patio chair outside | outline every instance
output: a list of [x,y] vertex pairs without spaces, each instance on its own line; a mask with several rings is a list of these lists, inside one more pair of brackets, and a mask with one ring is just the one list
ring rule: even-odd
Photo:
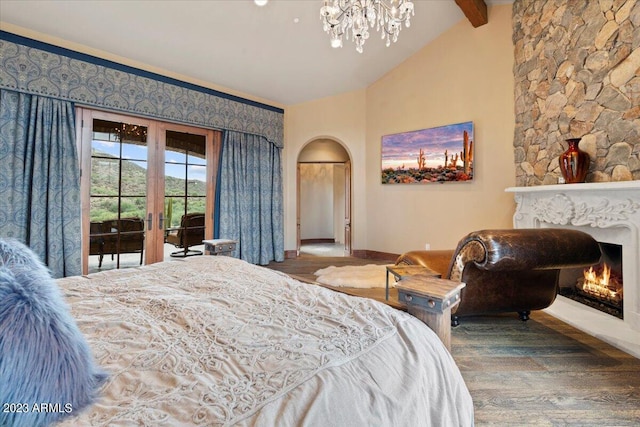
[[201,245],[205,237],[205,218],[204,213],[191,213],[182,215],[180,227],[173,229],[168,229],[165,238],[165,242],[172,244],[181,250],[173,252],[169,256],[176,257],[184,257],[198,255],[204,254],[199,250],[190,250],[191,246]]

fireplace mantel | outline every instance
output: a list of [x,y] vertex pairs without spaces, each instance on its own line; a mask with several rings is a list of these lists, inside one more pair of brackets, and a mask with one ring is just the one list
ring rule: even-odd
[[589,233],[598,241],[623,245],[624,315],[623,321],[561,296],[546,310],[551,314],[640,358],[640,181],[626,181],[551,185],[506,188],[507,192],[513,193],[517,204],[514,219],[514,228],[569,228],[576,229]]
[[516,193],[527,193],[531,192],[535,193],[544,192],[548,193],[555,192],[582,192],[594,190],[595,191],[617,191],[640,190],[640,181],[621,181],[617,182],[607,182],[585,183],[562,184],[521,187],[509,187],[504,191]]

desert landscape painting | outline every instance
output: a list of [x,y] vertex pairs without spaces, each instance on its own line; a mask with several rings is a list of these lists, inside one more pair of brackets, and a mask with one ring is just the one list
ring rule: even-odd
[[474,143],[473,122],[460,123],[420,130],[382,136],[382,168],[381,179],[383,184],[448,182],[469,181],[473,179],[473,155]]

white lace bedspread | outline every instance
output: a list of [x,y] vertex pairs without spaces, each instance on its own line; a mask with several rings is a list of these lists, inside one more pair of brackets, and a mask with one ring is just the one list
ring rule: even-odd
[[100,365],[111,374],[96,405],[64,422],[63,426],[202,426],[235,425],[283,426],[295,425],[466,426],[473,425],[473,404],[456,364],[433,332],[415,318],[374,301],[353,297],[297,281],[283,274],[228,257],[202,256],[179,261],[171,261],[133,269],[106,272],[58,280],[72,310]]

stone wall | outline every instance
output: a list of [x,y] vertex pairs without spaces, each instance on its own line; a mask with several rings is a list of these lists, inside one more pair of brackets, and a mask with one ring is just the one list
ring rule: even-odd
[[586,182],[640,180],[640,0],[515,0],[513,7],[513,39],[515,50],[515,107],[516,121],[514,141],[517,186],[528,186],[558,183],[560,176],[558,156],[567,149],[566,138],[581,137],[580,148],[590,155],[591,163]]

